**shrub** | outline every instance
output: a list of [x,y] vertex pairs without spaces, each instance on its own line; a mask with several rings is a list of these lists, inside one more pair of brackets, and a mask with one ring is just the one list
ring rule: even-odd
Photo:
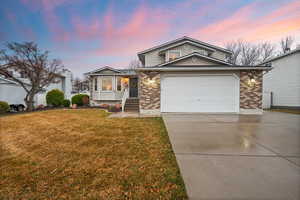
[[89,104],[89,96],[85,94],[76,94],[78,95],[74,95],[72,98],[72,104],[77,104],[77,106],[80,106]]
[[46,100],[47,104],[55,107],[60,106],[62,105],[64,98],[64,93],[61,91],[57,89],[52,89],[54,90],[49,91],[46,96]]
[[71,100],[65,99],[64,98],[62,105],[65,107],[70,107],[71,102],[69,101]]
[[38,105],[36,108],[37,110],[41,110],[45,108],[46,107],[42,104]]
[[82,99],[83,105],[88,105],[89,103],[89,96],[87,95],[83,95]]
[[109,105],[108,110],[110,112],[117,112],[121,111],[120,107],[116,105]]
[[5,113],[9,111],[10,109],[9,104],[8,103],[4,101],[0,101],[0,113]]

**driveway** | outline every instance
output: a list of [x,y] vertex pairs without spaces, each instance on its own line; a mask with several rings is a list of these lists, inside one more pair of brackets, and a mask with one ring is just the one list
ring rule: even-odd
[[296,200],[300,199],[300,115],[272,112],[265,112],[263,116],[249,115],[216,115],[194,114],[164,114],[163,116],[169,135],[190,199],[194,200],[203,199],[245,199]]

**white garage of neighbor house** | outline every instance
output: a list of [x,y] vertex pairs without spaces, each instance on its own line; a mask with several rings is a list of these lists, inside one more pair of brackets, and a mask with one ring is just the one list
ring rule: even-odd
[[[26,105],[24,101],[25,96],[26,92],[18,83],[8,79],[0,76],[0,101],[4,101],[8,102],[9,105],[15,104],[16,105]],[[58,82],[50,84],[47,88],[45,88],[44,92],[39,93],[35,96],[34,103],[35,106],[42,105],[46,105],[46,96],[47,92],[53,89],[58,89],[64,92],[66,100],[71,98],[72,83],[71,81],[72,77],[72,73],[68,70],[63,70],[57,78]],[[19,76],[19,74],[15,73],[16,76]],[[27,87],[30,87],[29,83]]]
[[289,108],[300,109],[300,46],[296,49],[291,51],[284,54],[271,59],[261,64],[272,65],[273,70],[264,75],[264,84],[263,86],[264,96],[263,100],[265,109],[270,107],[277,108]]

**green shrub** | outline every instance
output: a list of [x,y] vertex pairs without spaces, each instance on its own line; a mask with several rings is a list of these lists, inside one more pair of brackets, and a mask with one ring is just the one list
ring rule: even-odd
[[9,111],[10,109],[9,104],[8,103],[4,101],[0,101],[0,113],[5,113]]
[[64,93],[61,91],[57,89],[52,89],[54,90],[49,91],[46,96],[46,99],[47,105],[50,105],[55,107],[60,106],[62,105],[64,98]]
[[72,100],[72,104],[77,104],[77,106],[88,105],[89,101],[89,96],[85,94],[76,94],[78,95],[74,95],[71,100]]
[[65,107],[70,107],[71,102],[69,101],[71,100],[65,99],[64,98],[62,105]]

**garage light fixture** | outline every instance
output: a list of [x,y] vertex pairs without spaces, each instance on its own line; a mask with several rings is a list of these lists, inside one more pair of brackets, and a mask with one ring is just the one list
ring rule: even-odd
[[252,87],[256,84],[256,80],[254,74],[256,73],[254,72],[250,72],[249,76],[248,74],[249,80],[248,81],[248,85]]
[[148,83],[151,84],[155,83],[155,81],[151,76],[148,80]]
[[158,74],[155,72],[149,72],[150,73],[147,73],[148,78],[149,76],[148,81],[149,84],[154,84],[155,83],[155,79],[153,78]]

